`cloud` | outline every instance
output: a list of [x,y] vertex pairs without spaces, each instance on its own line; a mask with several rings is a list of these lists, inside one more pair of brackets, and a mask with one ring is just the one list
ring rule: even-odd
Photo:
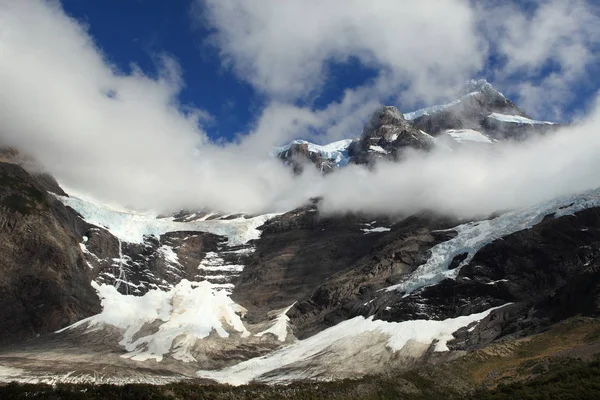
[[[66,15],[58,3],[39,0],[0,0],[0,142],[13,145],[35,156],[63,185],[102,201],[161,211],[187,207],[206,207],[214,210],[259,212],[288,210],[319,194],[325,196],[324,210],[409,213],[428,208],[463,216],[522,206],[564,193],[598,186],[599,108],[594,108],[594,118],[563,132],[519,146],[497,145],[493,154],[468,151],[415,155],[402,164],[380,164],[373,172],[354,166],[324,177],[309,167],[302,176],[295,176],[277,160],[269,157],[270,146],[295,137],[315,138],[323,141],[359,135],[364,120],[389,94],[402,89],[397,96],[407,102],[427,98],[481,67],[487,46],[477,34],[479,13],[465,1],[381,2],[336,1],[326,2],[239,2],[232,0],[206,3],[216,30],[214,37],[226,62],[271,99],[249,132],[231,143],[210,142],[200,125],[210,116],[201,110],[190,109],[177,100],[185,81],[177,62],[167,56],[156,56],[160,66],[157,77],[150,77],[135,67],[130,71],[119,71],[107,61],[84,27]],[[319,109],[296,102],[321,88],[329,62],[349,57],[359,57],[362,62],[379,67],[379,76],[362,86],[346,90],[340,100]],[[528,69],[544,60],[542,56],[531,58],[523,56],[513,58]],[[507,57],[521,50],[508,46]]]
[[[285,2],[274,0],[197,0],[196,13],[205,25],[213,28],[212,43],[219,49],[224,65],[233,69],[237,75],[274,100],[292,102],[319,93],[328,79],[328,65],[333,62],[342,63],[352,58],[385,76],[385,85],[365,84],[380,99],[393,98],[405,108],[422,101],[429,103],[446,94],[451,86],[479,74],[488,74],[501,89],[517,97],[525,108],[538,117],[561,119],[571,115],[563,111],[574,99],[569,88],[599,72],[589,68],[598,63],[600,48],[600,6],[584,0],[500,1],[479,2],[426,0],[420,1],[379,0],[367,2],[356,0],[290,0]],[[549,111],[548,102],[554,103]]]
[[559,196],[572,194],[600,187],[600,160],[597,156],[600,150],[600,104],[597,100],[592,113],[584,122],[541,137],[535,137],[524,143],[497,143],[489,149],[465,149],[452,152],[442,149],[426,154],[415,154],[403,163],[380,163],[372,173],[357,167],[347,168],[336,174],[332,174],[322,181],[321,193],[324,197],[323,210],[332,213],[349,211],[406,215],[424,210],[429,210],[460,217],[486,216],[491,213],[530,206]]
[[177,62],[165,56],[157,57],[160,66],[158,78],[151,78],[134,67],[130,73],[116,70],[105,58],[84,28],[66,15],[57,3],[31,0],[15,1],[3,0],[0,6],[0,140],[30,153],[66,186],[104,201],[144,208],[164,209],[198,204],[213,209],[247,209],[253,212],[267,204],[272,206],[278,202],[273,186],[286,190],[286,182],[291,185],[290,172],[273,159],[248,153],[234,145],[226,149],[210,142],[198,123],[206,118],[206,113],[183,106],[177,101],[183,82]]
[[213,43],[219,48],[222,59],[243,79],[248,81],[261,91],[278,100],[287,100],[309,95],[321,87],[326,77],[328,63],[345,61],[353,56],[366,66],[391,71],[387,76],[409,84],[408,88],[416,97],[429,99],[436,86],[455,84],[482,67],[485,46],[478,36],[472,34],[477,20],[474,12],[464,0],[449,0],[442,2],[435,0],[410,1],[384,0],[366,2],[359,0],[290,0],[286,1],[266,0],[248,2],[241,0],[202,0],[198,4],[205,22],[214,28]]
[[504,2],[493,2],[477,8],[484,34],[496,52],[496,56],[504,59],[504,65],[496,66],[495,77],[502,81],[509,80],[513,87],[511,91],[517,95],[522,106],[531,112],[548,118],[552,117],[560,119],[565,117],[562,109],[573,100],[574,92],[573,87],[578,83],[597,73],[590,67],[597,66],[600,55],[600,6],[584,0],[545,0],[534,3],[531,10],[521,9],[518,3]]

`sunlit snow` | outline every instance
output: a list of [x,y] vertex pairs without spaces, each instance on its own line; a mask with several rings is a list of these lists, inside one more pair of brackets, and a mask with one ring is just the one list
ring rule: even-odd
[[554,123],[546,121],[542,121],[534,120],[524,117],[516,115],[508,115],[497,113],[491,113],[488,117],[499,121],[513,123],[521,124],[540,125],[553,125]]
[[286,313],[293,307],[295,303],[290,306],[284,309],[275,319],[275,323],[269,328],[255,335],[256,336],[260,337],[268,333],[275,335],[279,341],[283,342],[286,340],[288,332],[289,318]]
[[273,155],[278,155],[288,151],[295,144],[305,144],[309,147],[307,151],[320,154],[323,158],[333,160],[339,166],[344,166],[348,164],[349,160],[348,152],[347,151],[349,146],[353,140],[351,139],[346,139],[323,145],[319,145],[303,140],[295,140],[284,146],[276,147],[273,151]]

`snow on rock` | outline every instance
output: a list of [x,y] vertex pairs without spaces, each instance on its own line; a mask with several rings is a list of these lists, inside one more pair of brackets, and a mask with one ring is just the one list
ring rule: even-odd
[[171,218],[159,218],[154,214],[140,214],[116,210],[74,197],[66,197],[55,195],[59,200],[79,213],[85,221],[93,225],[104,227],[120,240],[131,243],[143,243],[144,236],[153,236],[157,237],[168,232],[181,231],[197,231],[211,233],[228,237],[228,245],[235,246],[243,244],[260,237],[260,231],[256,229],[270,219],[280,214],[266,214],[251,218],[242,217],[228,220],[199,220],[187,222],[176,222]]
[[167,264],[174,265],[181,267],[178,256],[177,255],[174,251],[172,247],[167,245],[162,245],[159,249],[158,247],[158,252],[163,258],[167,263]]
[[[458,226],[450,230],[458,232],[456,237],[432,247],[430,257],[426,263],[418,267],[404,282],[385,288],[389,291],[395,290],[399,292],[404,292],[405,296],[423,287],[436,284],[447,278],[455,278],[461,267],[469,263],[478,251],[486,245],[501,238],[522,230],[528,229],[540,223],[545,216],[553,214],[557,218],[565,215],[569,215],[588,208],[600,206],[600,189],[596,189],[578,195],[562,197],[525,209],[506,213],[493,219],[469,223]],[[468,255],[456,269],[448,270],[448,266],[455,257],[464,253]]]
[[493,143],[493,140],[484,134],[480,132],[470,129],[462,129],[460,130],[446,130],[444,133],[451,137],[456,141],[460,143],[468,142],[489,143]]
[[430,115],[437,112],[442,111],[450,107],[457,105],[461,103],[467,99],[480,93],[480,91],[473,91],[463,96],[458,99],[453,101],[446,104],[432,106],[415,111],[403,114],[406,120],[414,120],[422,116]]
[[294,144],[307,144],[309,152],[319,153],[323,158],[333,160],[339,166],[344,166],[348,164],[349,158],[347,151],[349,146],[353,140],[351,139],[345,139],[324,145],[319,145],[303,140],[295,140],[284,146],[276,147],[271,154],[277,155],[281,154],[289,150]]
[[288,331],[289,318],[286,313],[293,307],[295,303],[290,306],[284,309],[277,317],[274,324],[269,328],[255,335],[256,336],[261,337],[266,334],[270,333],[276,336],[279,341],[283,342],[286,340]]
[[[200,280],[205,280],[213,284],[214,287],[228,291],[230,294],[234,287],[232,282],[243,270],[245,266],[241,264],[228,264],[218,253],[212,252],[208,252],[198,266],[199,273],[194,278]],[[242,252],[253,252],[255,248],[252,248],[229,252],[231,254],[242,254]]]
[[245,265],[235,264],[227,264],[223,258],[219,256],[219,254],[215,252],[208,252],[199,264],[198,269],[202,271],[210,271],[214,272],[219,271],[219,272],[238,273],[243,271]]
[[[427,351],[429,345],[434,344],[435,352],[448,351],[447,342],[453,339],[453,333],[462,328],[478,322],[489,315],[493,308],[484,312],[442,321],[426,320],[419,320],[399,322],[387,322],[370,318],[358,317],[344,321],[307,339],[299,341],[266,356],[251,359],[225,369],[214,371],[197,371],[197,377],[211,379],[221,383],[236,385],[246,384],[253,381],[273,383],[286,383],[294,380],[323,378],[323,372],[327,367],[340,368],[349,366],[333,365],[338,362],[333,360],[341,358],[349,363],[356,362],[350,357],[344,357],[344,351],[350,348],[354,351],[373,350],[372,335],[381,335],[386,338],[381,345],[393,352],[401,352],[415,342],[423,345],[423,352]],[[406,352],[414,356],[414,349]],[[377,348],[379,354],[382,348]]]
[[88,373],[80,371],[70,371],[66,373],[55,373],[36,370],[27,370],[8,368],[0,366],[0,382],[6,383],[15,382],[26,384],[44,384],[53,386],[59,384],[83,384],[100,385],[104,384],[113,385],[143,384],[164,385],[189,379],[187,376],[174,373],[167,373],[163,375],[150,373],[147,371],[137,371],[131,368],[124,373],[113,374],[107,371]]
[[[101,313],[78,322],[57,332],[57,333],[83,326],[90,332],[100,329],[106,324],[123,330],[123,338],[119,343],[129,352],[122,356],[138,361],[153,359],[160,362],[165,354],[171,354],[173,358],[186,362],[195,361],[191,351],[196,342],[207,337],[214,331],[221,338],[229,337],[230,333],[235,332],[244,337],[249,335],[239,315],[246,311],[231,300],[225,291],[218,290],[208,282],[191,282],[184,279],[169,291],[150,290],[143,296],[132,296],[120,294],[114,286],[91,282],[100,297],[103,309]],[[160,323],[157,332],[134,339],[145,324]]]
[[376,145],[371,145],[369,149],[378,153],[384,154],[388,154],[388,152],[381,147]]
[[408,113],[403,114],[406,120],[413,120],[425,115],[430,115],[461,103],[473,96],[483,93],[493,93],[502,98],[506,98],[503,94],[499,92],[485,79],[481,79],[477,80],[473,80],[467,81],[463,88],[461,88],[461,93],[467,93],[463,95],[458,99],[446,104],[432,106]]
[[17,368],[8,367],[0,365],[0,382],[10,382],[14,381],[20,377],[24,375],[25,371],[21,369]]
[[497,113],[491,113],[488,117],[499,121],[513,123],[521,124],[538,125],[554,125],[553,122],[533,120],[528,118],[516,115],[509,115]]
[[365,234],[375,233],[379,233],[391,231],[391,229],[390,228],[382,227],[377,227],[373,228],[366,228],[361,230],[364,232],[365,232]]

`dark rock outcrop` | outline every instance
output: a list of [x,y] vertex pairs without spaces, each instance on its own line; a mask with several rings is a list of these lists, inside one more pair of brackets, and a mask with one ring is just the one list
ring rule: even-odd
[[410,121],[405,120],[402,114],[395,107],[387,106],[376,111],[369,122],[363,130],[360,140],[352,143],[349,148],[349,154],[352,158],[353,162],[357,164],[371,164],[379,159],[398,161],[402,159],[408,150],[429,151],[434,147],[434,138],[414,127]]
[[370,253],[381,237],[381,233],[368,233],[363,230],[373,226],[388,226],[392,223],[386,219],[352,215],[338,216],[324,216],[319,213],[316,205],[311,205],[285,214],[268,222],[261,228],[263,232],[261,238],[255,244],[256,250],[238,279],[233,294],[233,299],[249,310],[248,318],[264,316],[270,310],[284,308],[312,292],[327,279],[350,268],[360,259]]
[[78,239],[74,231],[77,224],[76,218],[58,201],[46,192],[46,186],[16,164],[0,163],[0,255],[0,341],[21,340],[41,334],[49,333],[100,311],[99,299],[90,284],[95,275],[87,265],[79,248]]
[[457,222],[440,220],[432,216],[406,219],[393,225],[391,232],[381,234],[369,252],[347,268],[331,276],[295,305],[288,313],[298,336],[304,337],[354,316],[370,316],[389,321],[404,321],[418,319],[435,319],[440,320],[478,313],[494,307],[505,306],[493,312],[477,327],[460,333],[454,348],[469,350],[481,348],[497,338],[509,335],[521,336],[536,333],[561,320],[580,314],[596,317],[600,312],[600,208],[593,208],[559,218],[548,217],[531,229],[520,231],[493,242],[482,248],[468,264],[460,269],[456,279],[448,279],[405,296],[394,291],[389,292],[379,290],[396,283],[428,259],[428,249],[437,243],[449,239],[450,231],[436,231]]

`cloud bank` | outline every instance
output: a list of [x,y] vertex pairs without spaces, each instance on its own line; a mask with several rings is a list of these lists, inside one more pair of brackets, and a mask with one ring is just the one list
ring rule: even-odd
[[[359,135],[364,121],[375,108],[391,96],[404,105],[436,100],[459,82],[490,67],[487,61],[492,50],[501,58],[492,71],[495,77],[511,79],[521,70],[527,79],[517,88],[535,108],[537,93],[543,93],[549,101],[559,99],[572,83],[589,79],[590,66],[598,64],[599,12],[590,2],[572,0],[566,10],[560,1],[543,1],[531,11],[492,2],[489,8],[476,7],[465,1],[344,1],[206,0],[198,3],[202,20],[214,27],[211,43],[219,48],[223,63],[270,100],[251,130],[232,143],[220,144],[209,141],[201,125],[207,113],[182,105],[177,98],[185,82],[177,63],[167,56],[157,56],[160,67],[158,77],[151,77],[138,69],[123,73],[110,64],[82,25],[67,16],[58,3],[39,0],[0,1],[0,141],[30,153],[67,187],[105,202],[159,211],[204,207],[215,210],[256,212],[289,210],[313,196],[325,196],[324,210],[410,213],[429,208],[464,217],[524,206],[558,195],[599,186],[600,112],[598,105],[584,122],[551,136],[520,145],[497,145],[492,154],[470,151],[415,155],[402,164],[381,164],[372,172],[354,166],[324,177],[311,168],[299,177],[268,155],[271,146],[299,136],[324,141]],[[342,63],[353,57],[378,71],[376,78],[359,87],[347,89],[341,99],[321,108],[312,107],[309,100],[321,91],[332,62]],[[540,70],[551,64],[555,72],[540,80]],[[484,24],[489,13],[505,16],[498,22]],[[533,21],[543,28],[543,35],[530,26]]]

